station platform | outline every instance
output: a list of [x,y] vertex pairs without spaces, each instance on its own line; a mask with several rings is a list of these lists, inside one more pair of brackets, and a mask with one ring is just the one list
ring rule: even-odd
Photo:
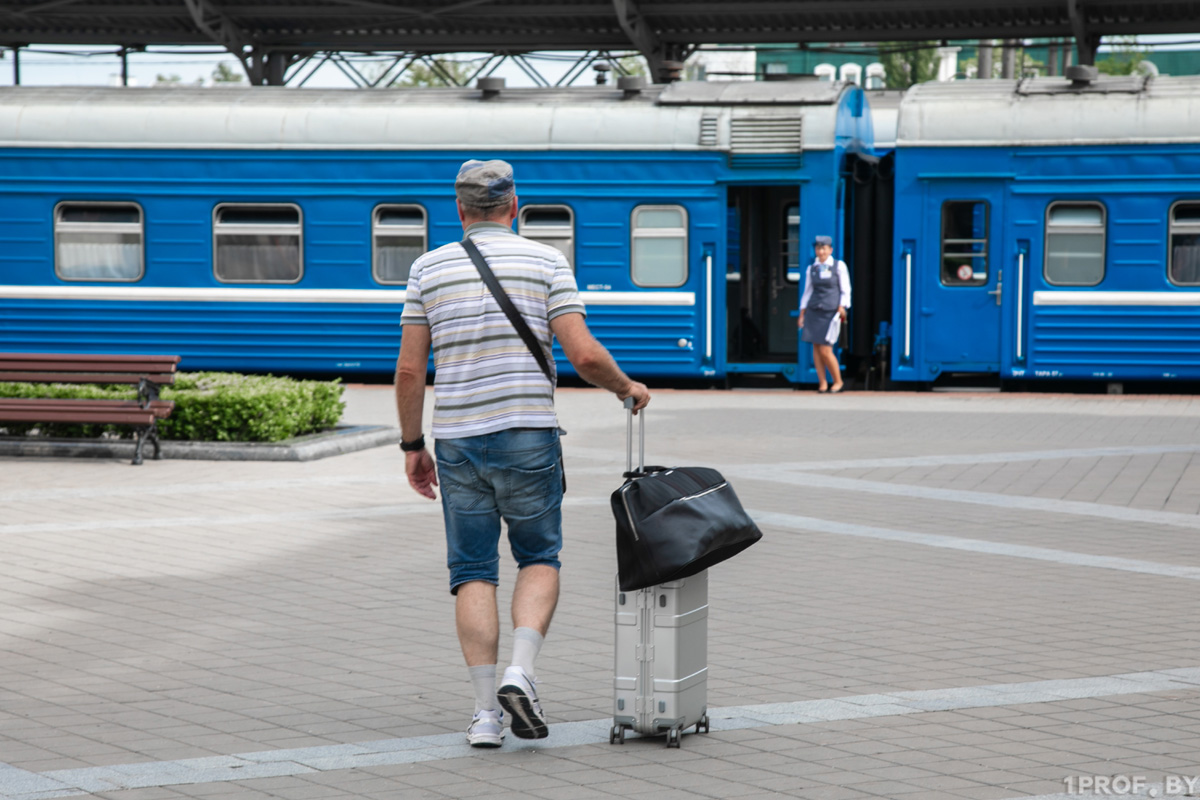
[[[0,800],[95,796],[116,800],[373,798],[515,800],[758,798],[973,800],[1200,794],[1200,397],[960,393],[850,393],[833,396],[787,390],[656,391],[647,415],[647,460],[658,464],[715,466],[727,475],[765,532],[761,543],[710,572],[709,734],[686,734],[678,750],[652,738],[611,745],[614,529],[608,502],[624,468],[625,412],[611,395],[583,388],[558,391],[568,482],[561,605],[536,666],[550,737],[533,743],[509,737],[498,750],[472,750],[464,741],[473,701],[455,635],[439,506],[408,489],[398,448],[380,448],[309,462],[226,462],[3,458],[0,469]],[[350,386],[346,423],[395,424],[390,386]],[[501,620],[506,620],[514,569],[502,546]],[[512,647],[507,629],[501,640],[502,663]]]

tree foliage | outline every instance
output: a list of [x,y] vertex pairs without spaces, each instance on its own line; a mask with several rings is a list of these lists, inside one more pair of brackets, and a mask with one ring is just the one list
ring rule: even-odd
[[1116,38],[1111,44],[1111,51],[1108,57],[1097,61],[1096,66],[1101,73],[1112,75],[1130,75],[1139,72],[1139,67],[1149,54],[1149,51],[1140,46],[1136,36],[1122,36]]
[[881,44],[879,59],[885,70],[885,83],[887,89],[906,89],[914,84],[936,79],[938,70],[939,60],[936,42],[892,42]]
[[[418,61],[410,65],[393,85],[404,87],[441,87],[466,85],[475,69],[474,65],[469,62],[440,59],[434,59],[435,68],[422,61]],[[447,76],[453,80],[446,80]]]
[[243,75],[227,62],[220,62],[214,69],[211,75],[213,83],[239,83],[243,81]]

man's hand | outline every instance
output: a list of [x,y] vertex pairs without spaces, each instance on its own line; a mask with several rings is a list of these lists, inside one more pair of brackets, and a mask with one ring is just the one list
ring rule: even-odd
[[644,384],[634,381],[630,381],[628,388],[624,391],[618,393],[618,397],[622,402],[627,398],[634,397],[635,403],[632,413],[636,414],[648,404],[650,400],[650,393],[648,389]]
[[436,495],[431,487],[438,485],[434,460],[425,448],[420,451],[405,453],[405,469],[411,487],[419,494],[432,500],[436,500]]

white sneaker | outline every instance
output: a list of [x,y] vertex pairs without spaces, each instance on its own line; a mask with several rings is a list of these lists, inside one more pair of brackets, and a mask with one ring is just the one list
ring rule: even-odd
[[511,730],[516,737],[527,739],[540,739],[548,736],[548,727],[537,697],[534,680],[528,677],[522,668],[515,666],[510,666],[505,669],[501,685],[497,692],[497,698],[501,706],[511,717]]
[[503,725],[503,714],[495,710],[484,710],[476,713],[467,731],[467,740],[472,747],[500,747],[504,738]]

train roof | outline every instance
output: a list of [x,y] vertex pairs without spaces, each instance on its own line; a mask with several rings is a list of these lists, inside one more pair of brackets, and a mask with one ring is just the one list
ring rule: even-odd
[[478,89],[333,90],[272,88],[62,88],[0,88],[0,147],[408,150],[448,149],[527,150],[702,150],[764,152],[783,146],[811,150],[833,149],[837,143],[839,106],[852,85],[811,80],[780,82],[682,82],[628,93],[612,87],[576,87],[557,89],[506,89],[487,97]]
[[897,147],[938,146],[1005,146],[1200,142],[1200,77],[1103,76],[1081,87],[1064,78],[1036,78],[1020,80],[969,80],[920,84],[910,89],[901,101],[897,134]]
[[884,151],[895,149],[899,107],[904,92],[897,90],[871,90],[866,93],[871,112],[874,134],[874,146],[877,151]]

